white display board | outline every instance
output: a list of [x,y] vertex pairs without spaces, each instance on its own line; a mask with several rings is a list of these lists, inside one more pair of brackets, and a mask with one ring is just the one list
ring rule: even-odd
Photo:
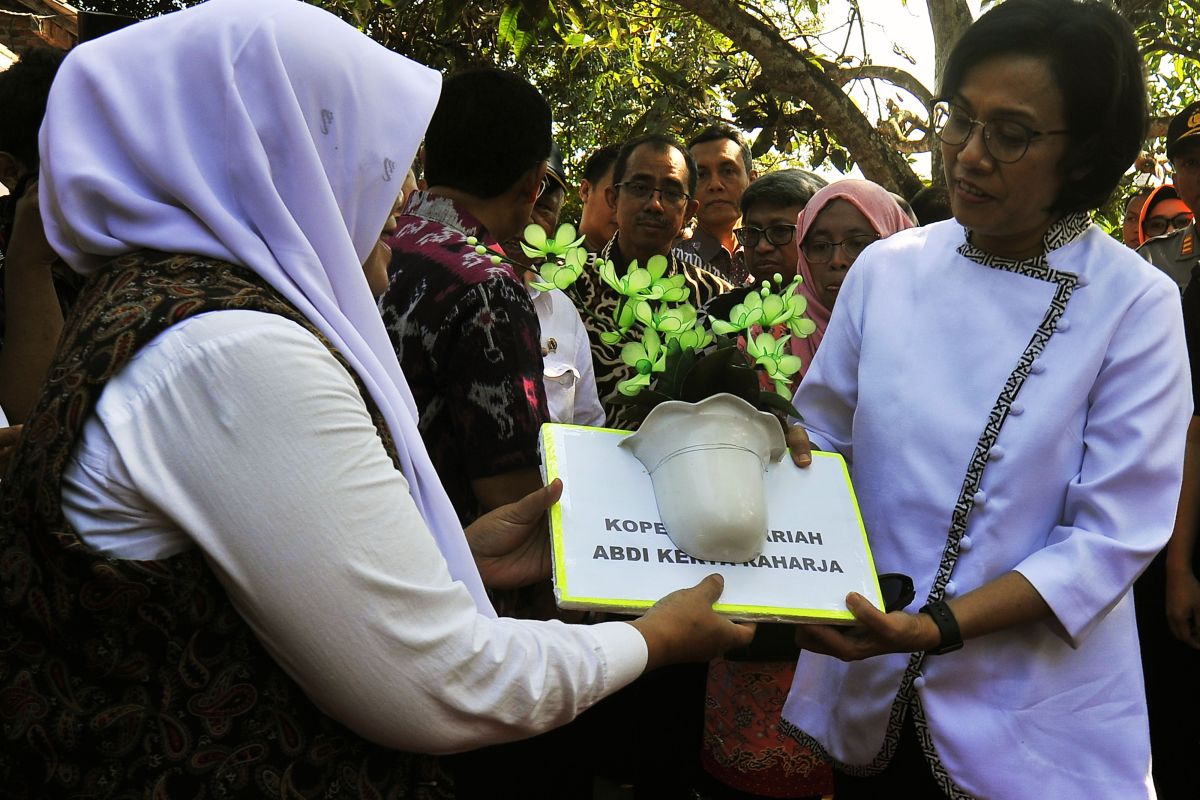
[[858,591],[881,609],[883,603],[871,554],[844,460],[837,454],[815,452],[812,467],[801,470],[787,457],[767,470],[765,478],[770,532],[760,558],[741,564],[696,561],[674,545],[661,521],[649,474],[637,458],[617,444],[628,432],[548,423],[540,431],[544,478],[564,480],[563,498],[551,509],[554,584],[558,604],[564,608],[639,612],[670,592],[693,585],[713,571],[723,574],[726,588],[715,610],[732,618],[798,622],[849,623],[854,619],[844,605],[847,593]]

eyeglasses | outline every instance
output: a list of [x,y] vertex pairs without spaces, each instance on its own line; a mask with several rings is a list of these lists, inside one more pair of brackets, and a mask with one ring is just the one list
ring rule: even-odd
[[1047,136],[1069,134],[1069,130],[1038,131],[1016,121],[1002,119],[986,121],[974,120],[963,110],[946,101],[939,101],[933,105],[932,124],[934,132],[943,143],[952,146],[966,145],[977,125],[982,128],[985,148],[991,157],[998,163],[1013,163],[1020,160],[1027,152],[1031,143]]
[[793,240],[797,225],[792,224],[777,224],[762,228],[751,226],[738,227],[733,231],[737,240],[743,247],[750,248],[756,247],[764,236],[768,243],[774,246],[785,246]]
[[830,261],[837,247],[841,247],[848,258],[853,262],[871,244],[881,238],[879,235],[865,234],[847,238],[838,242],[815,240],[802,243],[801,248],[809,263],[822,263]]
[[1164,217],[1158,216],[1146,218],[1143,223],[1143,230],[1149,238],[1160,236],[1171,230],[1178,230],[1190,224],[1193,218],[1193,214],[1185,212],[1171,217]]
[[690,195],[680,189],[669,187],[659,188],[640,181],[627,181],[614,184],[614,188],[624,191],[633,200],[644,203],[652,197],[655,193],[659,194],[662,204],[670,206],[680,206],[690,199]]

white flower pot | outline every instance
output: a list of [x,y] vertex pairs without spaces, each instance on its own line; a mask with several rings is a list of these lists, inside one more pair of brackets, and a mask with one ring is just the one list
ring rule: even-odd
[[670,401],[659,404],[649,414],[636,432],[621,441],[620,446],[629,449],[650,472],[661,518],[674,545],[696,558],[708,561],[744,562],[759,556],[765,543],[768,528],[764,479],[766,465],[780,460],[787,449],[781,425],[773,415],[757,410],[746,401],[729,394],[719,394],[697,403]]

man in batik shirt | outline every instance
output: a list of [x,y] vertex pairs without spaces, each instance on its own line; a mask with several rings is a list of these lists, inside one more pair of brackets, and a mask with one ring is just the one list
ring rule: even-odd
[[518,77],[494,70],[468,72],[447,79],[426,136],[425,171],[429,189],[412,193],[403,211],[392,244],[391,282],[380,300],[381,313],[419,410],[419,428],[435,467],[464,525],[490,509],[519,499],[541,485],[536,440],[541,423],[548,421],[537,317],[521,279],[508,263],[493,263],[493,247],[524,229],[543,180],[551,148],[549,107],[533,87]]

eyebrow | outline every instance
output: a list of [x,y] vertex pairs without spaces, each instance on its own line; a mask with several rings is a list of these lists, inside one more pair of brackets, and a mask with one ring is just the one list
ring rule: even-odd
[[[992,115],[989,119],[996,118],[1016,118],[1020,121],[1027,122],[1035,128],[1043,124],[1035,115],[1024,109],[1013,107],[1003,107],[993,110]],[[971,114],[977,113],[971,104],[960,95],[956,95],[951,99],[950,103]]]
[[669,178],[663,179],[663,187],[657,185],[654,177],[648,173],[636,173],[626,178],[624,182],[630,182],[635,181],[644,183],[655,184],[656,188],[676,188],[683,189],[683,184],[675,179]]

